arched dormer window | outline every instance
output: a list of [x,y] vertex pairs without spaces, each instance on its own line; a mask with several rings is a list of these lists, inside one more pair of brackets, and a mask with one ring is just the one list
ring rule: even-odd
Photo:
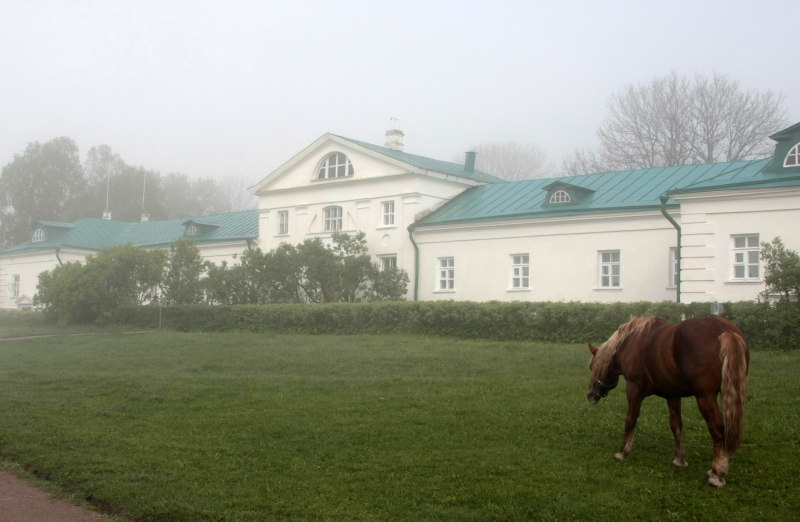
[[43,229],[36,229],[34,232],[32,239],[32,242],[40,242],[45,240],[45,235]]
[[563,203],[570,202],[570,196],[566,191],[562,190],[557,190],[559,191],[554,192],[551,197],[549,203]]
[[197,235],[197,229],[195,226],[191,225],[192,226],[188,226],[186,230],[186,235],[189,236],[193,236]]
[[343,213],[341,207],[334,206],[332,207],[328,207],[324,209],[324,213],[325,217],[324,222],[324,230],[329,231],[342,230]]
[[326,179],[339,178],[352,176],[354,171],[352,164],[345,154],[338,152],[331,154],[325,158],[321,164],[316,177],[317,180]]
[[800,166],[800,143],[798,143],[789,151],[784,161],[784,167],[793,167]]

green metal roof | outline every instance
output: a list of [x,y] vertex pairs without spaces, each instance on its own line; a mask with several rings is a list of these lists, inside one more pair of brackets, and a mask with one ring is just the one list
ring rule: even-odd
[[464,170],[464,165],[448,162],[411,154],[401,151],[364,142],[341,136],[335,135],[340,138],[360,146],[418,168],[461,177],[487,183],[501,183],[506,181],[497,177],[477,169],[471,172]]
[[[549,178],[484,185],[470,188],[414,225],[420,227],[442,224],[513,219],[660,209],[659,195],[666,194],[740,188],[744,186],[769,186],[800,185],[800,177],[762,173],[763,168],[770,163],[771,158],[759,160],[633,170],[557,178]],[[562,184],[595,191],[575,204],[544,204],[548,193]],[[670,200],[668,207],[678,207],[677,202]]]
[[[187,218],[136,223],[114,221],[91,218],[84,218],[68,224],[71,229],[53,239],[34,243],[29,241],[5,250],[1,254],[9,254],[68,247],[96,251],[105,247],[130,243],[140,247],[164,247],[185,235]],[[187,238],[198,244],[251,239],[258,236],[258,210],[247,210],[221,214],[202,216],[201,223],[213,225],[212,230],[198,236],[191,236]],[[56,226],[51,222],[35,222],[34,227]]]

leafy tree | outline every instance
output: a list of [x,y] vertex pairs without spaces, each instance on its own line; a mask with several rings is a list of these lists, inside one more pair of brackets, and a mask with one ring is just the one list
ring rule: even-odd
[[82,209],[86,194],[86,182],[80,161],[78,146],[73,140],[67,137],[59,137],[42,144],[38,142],[29,143],[24,152],[15,155],[13,161],[3,167],[0,178],[0,250],[28,240],[30,223],[35,220],[71,221],[84,215]]
[[797,301],[800,297],[800,257],[796,251],[786,249],[780,238],[776,236],[771,243],[761,242],[761,259],[766,262],[764,271],[766,288],[766,294],[777,294],[789,301]]
[[202,302],[204,297],[204,283],[200,280],[208,268],[208,264],[203,262],[197,247],[193,242],[180,239],[171,244],[167,259],[165,276],[161,286],[164,296],[169,300],[170,304],[197,304]]
[[230,203],[224,190],[213,180],[209,178],[192,179],[184,174],[170,173],[162,178],[163,202],[168,218],[175,218],[199,216],[227,212],[231,209]]
[[34,302],[45,307],[45,314],[60,325],[95,322],[107,322],[120,305],[141,304],[146,300],[152,290],[162,280],[166,255],[163,251],[147,251],[129,244],[105,249],[95,256],[86,258],[86,264],[68,263],[40,274]]
[[404,300],[408,290],[409,278],[407,271],[394,267],[381,270],[376,265],[376,269],[373,274],[370,291],[367,298],[371,301],[379,301],[384,300],[393,301]]
[[648,84],[626,86],[608,100],[609,115],[602,123],[598,131],[600,146],[598,150],[580,149],[562,161],[561,174],[574,175],[595,172],[743,160],[769,156],[774,148],[767,136],[786,126],[786,111],[782,95],[773,92],[741,91],[739,82],[717,73],[710,79],[697,74],[693,80],[674,72],[667,76],[655,78]]
[[320,238],[305,239],[297,248],[297,254],[303,268],[303,273],[299,285],[308,301],[314,303],[339,302],[339,279],[341,271],[341,262],[330,248],[326,246]]
[[265,262],[264,267],[271,275],[270,302],[279,303],[306,303],[304,284],[304,265],[297,247],[283,242],[278,247],[264,255]]

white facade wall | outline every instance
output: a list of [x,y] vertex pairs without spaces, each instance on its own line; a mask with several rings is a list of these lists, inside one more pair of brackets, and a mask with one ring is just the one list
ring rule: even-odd
[[779,235],[788,249],[800,252],[800,187],[783,187],[779,188],[735,190],[676,195],[672,198],[681,204],[683,238],[682,257],[682,295],[684,301],[736,301],[756,299],[765,288],[763,280],[763,262],[759,272],[759,278],[750,280],[736,280],[733,276],[733,235],[759,234],[759,242],[770,242]]
[[[59,264],[55,250],[49,250],[26,253],[19,253],[0,256],[0,308],[17,309],[16,300],[13,296],[11,287],[14,275],[20,275],[20,284],[19,297],[25,296],[32,298],[37,292],[38,277],[41,272],[51,270]],[[86,256],[92,253],[91,251],[67,249],[62,249],[57,253],[63,263],[71,261],[84,261]]]
[[[669,286],[669,248],[677,246],[677,232],[660,213],[651,211],[566,217],[468,223],[415,229],[415,237],[420,249],[419,300],[448,299],[482,301],[586,301],[595,302],[676,300],[676,289]],[[620,251],[620,288],[603,288],[600,283],[600,253],[604,251]],[[528,254],[530,263],[530,290],[511,289],[511,257],[515,254]],[[441,291],[438,282],[438,259],[453,257],[455,266],[455,291]]]
[[[258,246],[264,251],[272,250],[282,243],[298,244],[309,238],[329,239],[333,233],[324,230],[325,208],[336,205],[343,209],[342,232],[350,233],[365,232],[370,254],[376,262],[382,256],[396,256],[398,267],[408,271],[410,278],[414,276],[414,250],[409,238],[407,228],[423,214],[437,208],[477,182],[430,172],[422,173],[375,157],[338,142],[327,142],[293,165],[259,191],[259,231]],[[350,177],[321,180],[315,180],[320,162],[332,152],[343,152],[353,164],[354,174]],[[383,225],[383,204],[387,202],[394,202],[394,224]],[[278,217],[281,212],[288,212],[288,233],[280,234]],[[409,297],[413,297],[413,288],[409,288]]]

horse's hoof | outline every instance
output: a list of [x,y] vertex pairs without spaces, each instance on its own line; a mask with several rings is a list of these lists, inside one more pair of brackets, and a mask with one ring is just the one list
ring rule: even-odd
[[615,459],[620,460],[625,460],[627,456],[623,452],[619,452],[614,455]]
[[710,486],[718,487],[722,487],[726,485],[725,479],[714,474],[712,470],[707,471],[708,482]]
[[674,466],[679,467],[687,467],[688,465],[688,463],[684,460],[680,460],[677,458],[675,458],[672,463]]

